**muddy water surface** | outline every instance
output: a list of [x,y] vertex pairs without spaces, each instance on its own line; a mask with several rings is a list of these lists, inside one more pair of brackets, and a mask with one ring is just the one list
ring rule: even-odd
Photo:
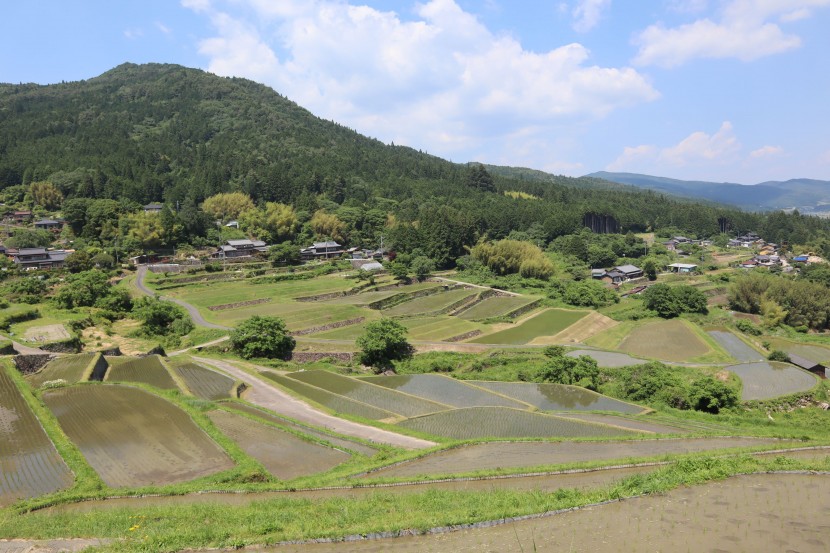
[[601,551],[618,553],[647,551],[695,553],[734,552],[779,552],[823,553],[830,550],[830,475],[785,475],[743,476],[695,487],[678,489],[663,495],[642,497],[550,516],[484,528],[421,536],[341,543],[277,547],[265,551],[284,553],[290,552],[319,553],[348,551],[371,552],[488,552],[521,551],[591,553]]

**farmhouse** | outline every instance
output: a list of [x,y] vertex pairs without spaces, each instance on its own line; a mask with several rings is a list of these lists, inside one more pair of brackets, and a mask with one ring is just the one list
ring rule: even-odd
[[18,267],[23,270],[47,269],[62,267],[66,258],[70,252],[63,250],[55,250],[49,251],[44,248],[22,248],[18,250],[10,250],[6,253]]
[[220,246],[216,251],[211,254],[211,258],[218,259],[249,258],[255,255],[267,253],[268,249],[268,245],[263,241],[257,240],[239,239],[237,240],[228,240],[225,244]]
[[32,216],[32,212],[27,210],[22,210],[18,211],[14,211],[12,215],[13,220],[17,223],[22,223],[31,220]]
[[63,223],[59,221],[55,220],[47,219],[42,219],[34,223],[34,228],[39,230],[43,230],[59,232],[63,228]]
[[820,363],[815,362],[795,354],[788,354],[791,363],[799,367],[815,374],[822,378],[827,378],[827,370],[825,366]]
[[345,252],[340,244],[335,241],[327,241],[325,242],[316,242],[311,246],[301,249],[300,253],[302,261],[308,261],[318,259],[327,259],[340,256]]
[[674,263],[667,266],[667,268],[670,272],[684,274],[688,274],[696,272],[699,267],[695,264]]
[[157,203],[150,203],[143,206],[144,213],[160,213],[163,209],[163,204]]
[[639,278],[644,276],[643,270],[633,265],[628,264],[628,265],[619,266],[614,268],[615,270],[620,272],[624,275],[625,279],[632,279]]

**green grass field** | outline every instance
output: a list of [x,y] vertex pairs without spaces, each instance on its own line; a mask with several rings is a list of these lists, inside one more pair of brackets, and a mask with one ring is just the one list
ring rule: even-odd
[[589,312],[558,309],[548,309],[510,328],[491,334],[479,337],[469,342],[476,343],[499,344],[525,344],[540,336],[552,336],[560,332],[585,316]]
[[418,298],[403,303],[383,311],[384,315],[390,317],[407,316],[437,312],[448,307],[453,304],[464,299],[475,295],[477,291],[466,289],[458,289]]
[[458,317],[467,320],[480,320],[495,317],[503,316],[530,303],[536,299],[531,297],[523,296],[497,296],[488,298],[466,310],[458,314]]

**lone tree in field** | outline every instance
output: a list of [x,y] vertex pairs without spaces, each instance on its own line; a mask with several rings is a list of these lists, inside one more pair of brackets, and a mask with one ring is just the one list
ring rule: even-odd
[[246,359],[257,357],[287,359],[293,351],[295,344],[294,338],[289,335],[284,322],[281,318],[268,316],[253,316],[243,322],[231,333],[230,340],[232,349],[242,357]]
[[356,340],[356,344],[360,348],[359,361],[364,364],[372,367],[378,372],[390,367],[392,361],[411,358],[414,349],[408,342],[406,336],[407,329],[399,323],[391,319],[382,319],[367,324],[364,333]]

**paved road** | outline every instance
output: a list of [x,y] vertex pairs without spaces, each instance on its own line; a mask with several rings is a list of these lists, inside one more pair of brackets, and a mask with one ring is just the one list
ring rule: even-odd
[[253,404],[305,423],[329,429],[344,435],[357,437],[378,443],[382,443],[407,449],[421,449],[433,447],[436,443],[341,419],[315,409],[309,405],[291,396],[275,386],[262,379],[252,375],[229,363],[218,360],[196,357],[192,358],[198,362],[218,368],[236,379],[244,381],[252,386],[245,393],[245,400]]
[[[207,328],[229,330],[233,328],[208,322],[202,316],[198,309],[194,306],[181,300],[169,297],[161,296],[157,296],[162,299],[173,302],[187,310],[191,317],[195,325]],[[144,283],[144,279],[148,268],[146,265],[140,265],[137,270],[135,285],[144,294],[152,296],[156,296],[156,292],[148,288]]]

